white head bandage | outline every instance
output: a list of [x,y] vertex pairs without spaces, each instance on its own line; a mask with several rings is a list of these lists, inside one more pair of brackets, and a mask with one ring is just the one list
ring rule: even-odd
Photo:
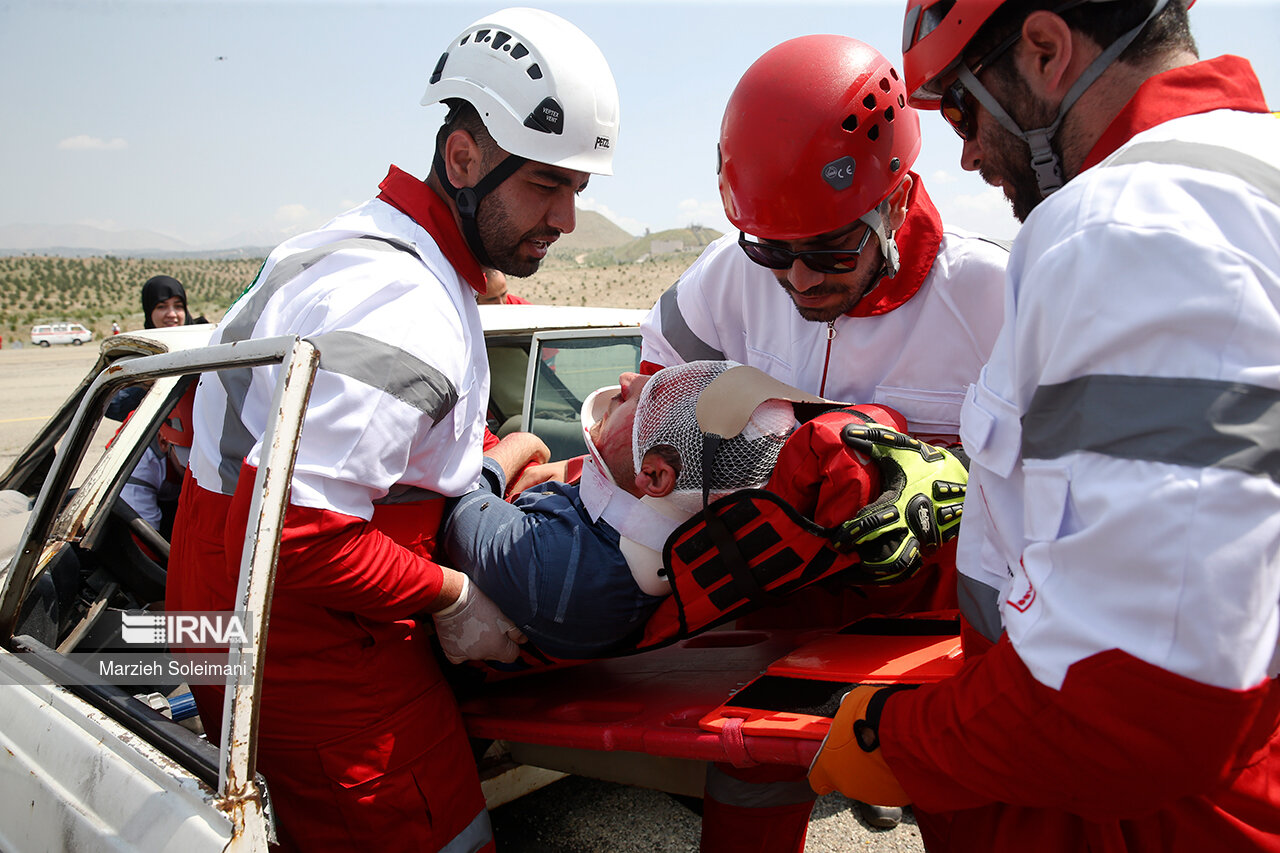
[[[703,361],[674,366],[656,373],[640,392],[633,432],[633,454],[638,471],[646,454],[660,446],[670,447],[679,457],[680,469],[672,499],[692,509],[700,508],[705,494],[710,500],[737,490],[760,487],[768,480],[784,441],[796,425],[792,405],[784,400],[739,394],[706,408],[703,395],[732,370],[755,370],[729,361]],[[707,424],[704,408],[715,409],[720,422]]]

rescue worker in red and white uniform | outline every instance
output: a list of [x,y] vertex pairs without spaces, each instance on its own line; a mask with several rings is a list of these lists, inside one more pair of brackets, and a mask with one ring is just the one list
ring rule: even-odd
[[862,685],[847,696],[810,774],[815,787],[913,801],[929,850],[1143,851],[1280,850],[1280,470],[1276,462],[1280,421],[1280,117],[1269,114],[1249,62],[1232,55],[1199,62],[1182,0],[1071,3],[910,0],[906,18],[906,79],[914,103],[939,109],[965,140],[961,163],[1003,189],[1024,222],[1009,263],[1006,324],[963,412],[961,436],[972,461],[958,560],[969,603],[998,605],[998,615],[965,610],[995,644],[945,683],[893,693]]
[[[596,45],[571,23],[536,9],[506,9],[477,21],[452,40],[434,68],[422,104],[445,103],[450,109],[436,140],[433,170],[425,183],[393,166],[376,198],[273,250],[254,284],[225,316],[213,344],[288,334],[310,339],[320,353],[285,517],[265,662],[257,756],[289,847],[304,850],[492,851],[493,840],[473,758],[456,705],[431,651],[429,613],[448,658],[513,660],[519,631],[462,574],[431,559],[444,499],[473,489],[480,476],[489,377],[475,294],[484,290],[483,266],[524,277],[535,272],[550,243],[575,227],[575,197],[593,174],[609,174],[618,131],[617,92],[609,67]],[[197,391],[191,484],[184,488],[169,574],[169,610],[233,610],[239,558],[277,367],[207,374]],[[206,729],[217,739],[223,690],[197,687],[196,698]],[[528,434],[516,438],[544,462],[547,448]]]
[[[908,105],[900,75],[880,52],[854,38],[817,34],[790,40],[767,51],[742,76],[725,109],[718,149],[719,185],[727,217],[742,233],[716,240],[663,296],[642,323],[644,370],[700,359],[729,359],[754,366],[790,385],[827,398],[886,405],[905,416],[909,433],[926,440],[956,442],[964,396],[986,359],[1002,321],[1002,283],[1008,252],[1001,244],[944,225],[912,165],[920,150],[919,117]],[[802,850],[813,795],[801,777],[765,789],[725,775],[729,768],[712,768],[704,804],[702,850]],[[859,592],[856,608],[830,615],[833,626],[863,614],[956,607],[950,546],[943,551],[943,570],[926,572],[904,585]],[[832,597],[819,592],[794,608],[811,626],[820,608],[832,608]],[[869,818],[881,826],[896,824],[901,810],[871,810]]]

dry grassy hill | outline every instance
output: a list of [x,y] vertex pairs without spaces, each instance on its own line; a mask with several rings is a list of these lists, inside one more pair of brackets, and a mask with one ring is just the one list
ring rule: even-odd
[[688,266],[696,255],[674,255],[644,262],[592,266],[550,261],[535,275],[526,279],[508,279],[509,290],[533,302],[557,305],[588,305],[612,307],[649,308]]
[[[139,328],[144,324],[139,299],[141,284],[154,274],[170,274],[182,281],[189,295],[191,312],[216,321],[256,275],[263,259],[132,258],[111,256],[63,257],[23,255],[0,257],[0,334],[6,343],[29,341],[30,326],[39,322],[62,321],[82,322],[99,336],[108,334],[113,320],[126,329]],[[539,304],[649,308],[718,233],[704,228],[675,229],[635,238],[596,211],[580,211],[576,230],[558,240],[536,276],[510,281],[511,291]]]
[[211,319],[218,318],[253,279],[261,265],[261,259],[218,260],[121,258],[112,256],[76,257],[13,256],[0,258],[0,333],[6,342],[29,341],[30,326],[38,322],[79,321],[100,335],[109,332],[113,320],[126,329],[143,327],[140,293],[142,284],[151,276],[162,273],[174,276],[185,285],[192,315],[204,314]]
[[598,212],[586,210],[578,210],[576,214],[576,226],[573,232],[564,235],[553,245],[552,252],[562,256],[573,256],[583,252],[626,243],[634,239],[632,235]]

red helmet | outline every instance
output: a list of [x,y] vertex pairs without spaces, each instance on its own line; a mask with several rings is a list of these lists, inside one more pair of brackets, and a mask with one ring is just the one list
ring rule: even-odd
[[[1006,0],[908,0],[903,31],[903,69],[910,105],[922,109],[939,109],[941,94],[923,88],[930,82],[950,69],[961,57],[965,48],[983,25]],[[1109,0],[1078,0],[1078,2],[1065,2],[1059,6],[1077,6],[1089,2],[1109,2]],[[1186,3],[1188,10],[1195,0]]]
[[174,446],[190,448],[193,443],[193,406],[196,384],[192,383],[175,405],[166,420],[161,423],[158,434]]
[[923,109],[938,109],[941,95],[924,89],[925,85],[946,71],[960,59],[965,48],[982,26],[1002,4],[1005,0],[908,0],[903,35],[903,68],[910,105]]
[[789,40],[769,50],[747,69],[730,98],[723,118],[719,146],[719,187],[726,214],[735,227],[754,236],[780,240],[802,239],[835,230],[866,216],[891,194],[915,161],[921,146],[918,115],[907,105],[904,84],[888,60],[875,49],[853,38],[835,35],[812,35]]

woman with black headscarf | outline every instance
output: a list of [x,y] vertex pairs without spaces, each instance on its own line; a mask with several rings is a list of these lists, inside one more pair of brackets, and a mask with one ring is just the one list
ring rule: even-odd
[[[209,322],[202,316],[193,318],[187,307],[187,297],[183,285],[176,278],[161,274],[152,277],[145,282],[140,293],[144,319],[144,328],[151,329],[196,324]],[[108,418],[123,421],[137,406],[145,394],[146,386],[129,386],[119,391],[108,404],[105,414]]]
[[[167,538],[176,504],[178,488],[185,465],[185,455],[174,452],[162,428],[161,435],[144,452],[120,495],[120,499]],[[208,322],[204,317],[193,318],[188,310],[185,289],[177,279],[167,275],[155,275],[143,284],[141,295],[145,329],[154,329]],[[138,406],[146,392],[146,385],[125,387],[115,395],[105,411],[107,417],[123,420]],[[188,401],[184,420],[189,420],[190,406]],[[190,423],[183,425],[189,438]],[[195,393],[193,385],[184,400]]]
[[202,317],[194,319],[187,308],[187,297],[182,284],[176,279],[167,275],[155,275],[143,285],[141,296],[144,318],[144,327],[150,329],[194,324],[207,321]]

